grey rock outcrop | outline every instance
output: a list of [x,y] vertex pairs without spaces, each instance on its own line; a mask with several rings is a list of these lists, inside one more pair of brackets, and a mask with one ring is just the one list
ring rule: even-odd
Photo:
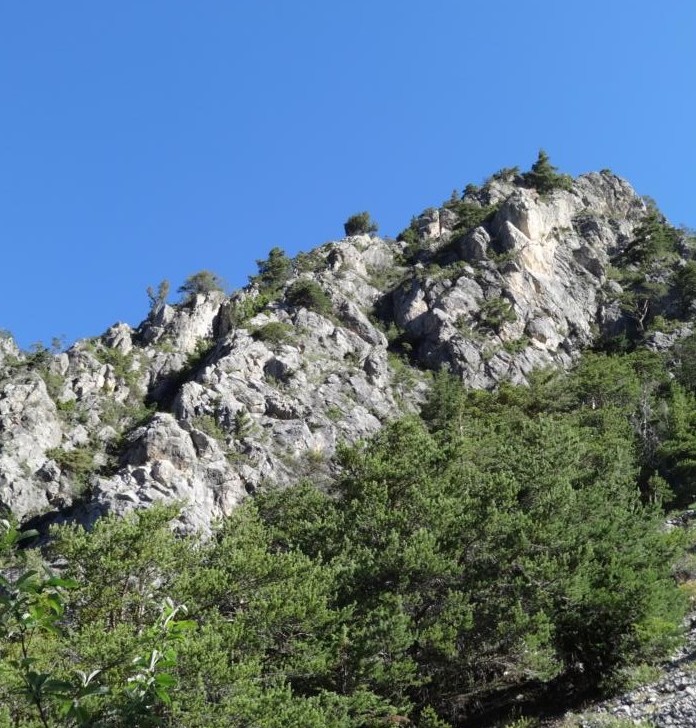
[[[621,284],[607,278],[610,263],[627,245],[647,208],[625,181],[604,172],[578,177],[570,191],[560,190],[544,197],[509,178],[493,180],[465,200],[487,211],[472,229],[463,230],[455,206],[426,211],[411,228],[421,247],[365,235],[326,244],[297,260],[292,274],[269,293],[255,284],[229,297],[218,291],[195,295],[177,305],[157,304],[137,329],[120,322],[95,339],[77,342],[65,353],[32,358],[20,352],[9,337],[0,337],[0,503],[23,520],[71,508],[72,517],[90,520],[106,512],[123,512],[161,500],[182,503],[181,528],[199,530],[230,511],[249,493],[269,482],[286,484],[306,475],[320,482],[332,475],[330,458],[339,442],[352,442],[374,433],[385,421],[417,408],[428,388],[424,368],[447,366],[472,387],[491,387],[504,380],[522,383],[535,367],[570,365],[581,351],[603,334],[617,333],[625,324]],[[288,304],[284,291],[300,278],[314,282],[332,302],[331,314]],[[692,330],[685,326],[682,333],[653,338],[653,348],[662,349]]]
[[393,317],[411,340],[418,359],[433,369],[446,364],[473,387],[489,387],[504,379],[521,383],[533,368],[570,365],[576,355],[596,338],[604,321],[616,327],[626,317],[622,310],[607,306],[607,272],[612,255],[623,248],[646,211],[645,205],[626,182],[610,174],[592,174],[578,178],[571,191],[557,190],[545,198],[534,190],[495,183],[487,201],[499,204],[493,218],[454,241],[459,262],[450,260],[441,268],[426,267],[420,275],[409,278],[392,295]]

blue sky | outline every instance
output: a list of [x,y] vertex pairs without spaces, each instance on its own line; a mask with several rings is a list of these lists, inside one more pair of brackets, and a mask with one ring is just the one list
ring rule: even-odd
[[63,334],[68,341],[97,334],[118,320],[136,324],[147,314],[146,288],[167,277],[175,290],[189,273],[209,267],[237,288],[256,270],[254,261],[277,244],[293,254],[341,236],[343,221],[352,213],[368,208],[384,234],[396,235],[422,209],[505,166],[529,167],[542,146],[561,170],[574,174],[606,167],[629,179],[639,193],[653,196],[672,223],[696,226],[694,203],[696,160],[696,4],[687,0],[522,1],[406,0],[148,0],[36,2],[0,2],[0,238],[3,253],[0,327],[10,329],[22,346]]

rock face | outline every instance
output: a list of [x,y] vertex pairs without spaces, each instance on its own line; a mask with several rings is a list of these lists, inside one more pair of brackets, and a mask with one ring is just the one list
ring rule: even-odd
[[[491,387],[504,380],[522,382],[535,367],[568,365],[599,336],[625,327],[625,313],[616,301],[622,286],[607,278],[610,262],[626,248],[647,207],[625,181],[608,173],[580,176],[569,191],[558,190],[545,197],[512,181],[494,180],[461,202],[476,220],[466,225],[459,203],[428,211],[413,223],[410,244],[360,235],[327,244],[295,260],[292,274],[270,292],[255,284],[229,297],[218,291],[196,295],[175,306],[156,305],[138,329],[117,323],[99,338],[78,342],[61,355],[20,353],[9,338],[0,338],[0,502],[21,520],[56,517],[56,511],[89,521],[106,512],[121,512],[162,500],[183,504],[182,528],[197,529],[228,513],[248,494],[267,482],[288,483],[304,476],[320,481],[329,475],[329,459],[340,441],[351,442],[373,433],[387,420],[417,407],[427,389],[427,371],[446,365],[472,387]],[[330,298],[332,311],[289,304],[284,292],[298,280],[310,281]]]
[[418,359],[434,369],[446,363],[472,387],[489,387],[500,381],[523,382],[531,369],[552,365],[569,366],[577,352],[592,343],[603,321],[609,261],[630,241],[633,230],[647,210],[626,182],[610,174],[592,174],[578,178],[571,191],[556,191],[545,199],[532,189],[516,188],[510,184],[496,183],[487,191],[488,199],[503,199],[490,219],[457,239],[455,249],[460,260],[450,261],[436,270],[432,265],[402,284],[392,295],[393,318],[412,340]]

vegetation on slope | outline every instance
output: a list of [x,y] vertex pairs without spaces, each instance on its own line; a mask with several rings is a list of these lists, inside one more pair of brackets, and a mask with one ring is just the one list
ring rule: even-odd
[[439,375],[421,416],[396,421],[368,442],[340,451],[341,473],[327,494],[307,482],[248,500],[207,539],[174,536],[169,525],[175,511],[157,508],[123,519],[103,518],[89,533],[73,525],[53,530],[50,559],[60,565],[61,580],[43,575],[39,552],[19,551],[8,526],[4,551],[6,579],[0,601],[0,726],[200,726],[353,728],[399,724],[433,728],[483,723],[489,715],[521,710],[520,694],[582,694],[616,684],[632,666],[659,661],[677,644],[686,603],[672,573],[676,560],[689,577],[680,532],[664,530],[663,501],[691,498],[694,465],[689,424],[696,413],[691,368],[679,366],[681,381],[671,378],[660,356],[639,352],[622,356],[589,355],[571,375],[540,373],[527,388],[503,386],[496,393],[468,392],[445,372]]

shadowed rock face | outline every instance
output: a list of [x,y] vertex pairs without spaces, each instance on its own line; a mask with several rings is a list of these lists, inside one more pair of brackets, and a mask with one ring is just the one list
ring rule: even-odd
[[[245,495],[268,481],[285,484],[307,475],[320,482],[330,475],[328,460],[339,441],[354,441],[375,432],[384,421],[416,408],[427,390],[427,369],[447,365],[472,387],[491,387],[503,380],[522,382],[536,366],[568,366],[596,336],[618,324],[623,314],[606,293],[615,284],[605,277],[611,257],[624,248],[647,209],[625,181],[604,172],[578,178],[570,191],[556,191],[547,197],[508,182],[492,181],[467,202],[497,208],[479,226],[462,231],[455,209],[429,210],[416,224],[420,253],[412,258],[406,244],[368,236],[352,237],[317,248],[265,306],[254,306],[261,292],[253,286],[227,297],[219,291],[193,297],[187,304],[157,306],[137,329],[118,323],[97,339],[78,342],[65,353],[41,360],[19,352],[9,339],[0,339],[0,501],[22,520],[65,509],[87,521],[109,511],[121,512],[160,500],[183,502],[182,528],[199,529],[231,511]],[[314,280],[331,299],[333,315],[287,305],[283,291],[299,277]],[[392,330],[409,349],[412,362],[390,358],[386,331]]]

